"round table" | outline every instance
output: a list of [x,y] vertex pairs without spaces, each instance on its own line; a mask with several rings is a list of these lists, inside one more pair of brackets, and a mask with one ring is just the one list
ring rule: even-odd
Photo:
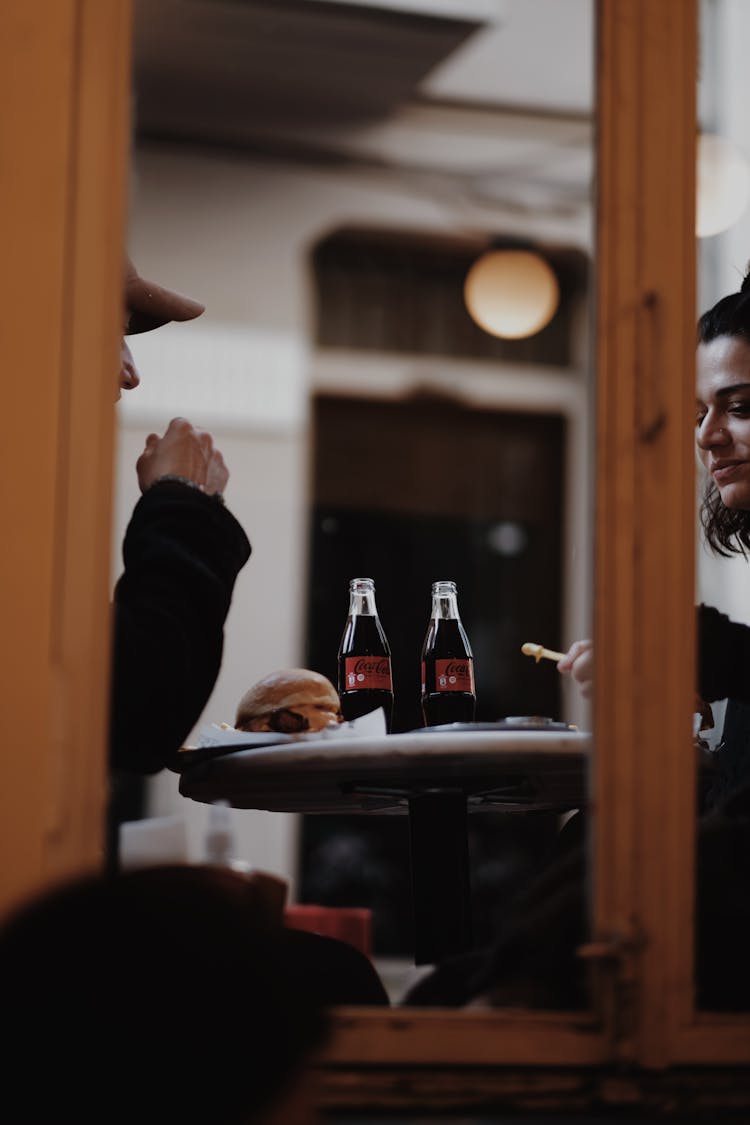
[[228,801],[232,807],[312,814],[405,814],[409,816],[416,964],[430,963],[472,947],[467,827],[468,813],[501,811],[571,810],[586,805],[591,734],[573,729],[498,729],[442,730],[426,728],[417,731],[374,737],[308,736],[257,748],[188,752],[180,771],[180,794],[199,802]]

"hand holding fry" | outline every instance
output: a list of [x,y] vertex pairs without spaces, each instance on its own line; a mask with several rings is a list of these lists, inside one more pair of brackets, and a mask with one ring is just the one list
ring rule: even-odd
[[594,668],[593,641],[586,639],[576,641],[558,662],[558,671],[562,674],[569,674],[577,683],[584,698],[590,698],[592,693]]

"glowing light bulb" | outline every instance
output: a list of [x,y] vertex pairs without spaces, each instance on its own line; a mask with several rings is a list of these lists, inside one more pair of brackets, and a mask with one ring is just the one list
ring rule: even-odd
[[552,319],[559,302],[559,287],[556,276],[547,262],[536,253],[525,250],[500,249],[486,252],[470,268],[464,283],[464,300],[472,319],[487,333],[501,338],[516,339],[528,337],[537,333]]

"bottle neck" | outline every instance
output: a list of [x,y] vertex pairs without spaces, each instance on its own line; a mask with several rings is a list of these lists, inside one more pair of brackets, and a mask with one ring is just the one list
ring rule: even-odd
[[433,593],[432,599],[431,618],[438,620],[459,619],[459,615],[457,603],[457,597],[455,593],[443,592],[439,593]]
[[352,616],[377,616],[377,609],[375,603],[375,597],[371,594],[351,594],[350,599],[349,614]]
[[374,585],[369,582],[358,581],[353,583],[350,592],[349,615],[370,616],[377,617]]

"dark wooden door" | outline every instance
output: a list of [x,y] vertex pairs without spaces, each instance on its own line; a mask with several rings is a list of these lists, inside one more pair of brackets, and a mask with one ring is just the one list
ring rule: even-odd
[[[422,726],[420,703],[420,651],[429,616],[431,581],[442,577],[457,581],[461,614],[474,650],[479,721],[514,714],[560,716],[559,677],[553,665],[532,662],[519,651],[526,639],[560,647],[564,419],[557,415],[467,409],[452,399],[424,396],[388,402],[321,396],[313,404],[314,432],[306,661],[336,682],[336,655],[348,608],[348,581],[366,575],[375,579],[378,608],[392,650],[395,694],[394,731]],[[408,824],[404,816],[309,816],[302,819],[299,900],[373,909],[375,952],[381,954],[409,954],[412,949]],[[556,838],[557,824],[554,814],[495,814],[468,818],[474,942],[490,941],[506,905]]]
[[449,578],[457,582],[461,615],[474,651],[478,720],[491,721],[506,715],[560,715],[559,677],[553,665],[535,663],[519,653],[523,641],[537,641],[554,648],[561,648],[563,451],[564,421],[559,415],[473,410],[447,399],[428,397],[384,402],[320,396],[314,403],[313,505],[311,510],[307,650],[309,664],[336,680],[336,654],[348,607],[348,581],[355,575],[374,578],[380,615],[392,650],[395,694],[394,731],[422,726],[419,700],[421,647],[429,617],[431,581]]

